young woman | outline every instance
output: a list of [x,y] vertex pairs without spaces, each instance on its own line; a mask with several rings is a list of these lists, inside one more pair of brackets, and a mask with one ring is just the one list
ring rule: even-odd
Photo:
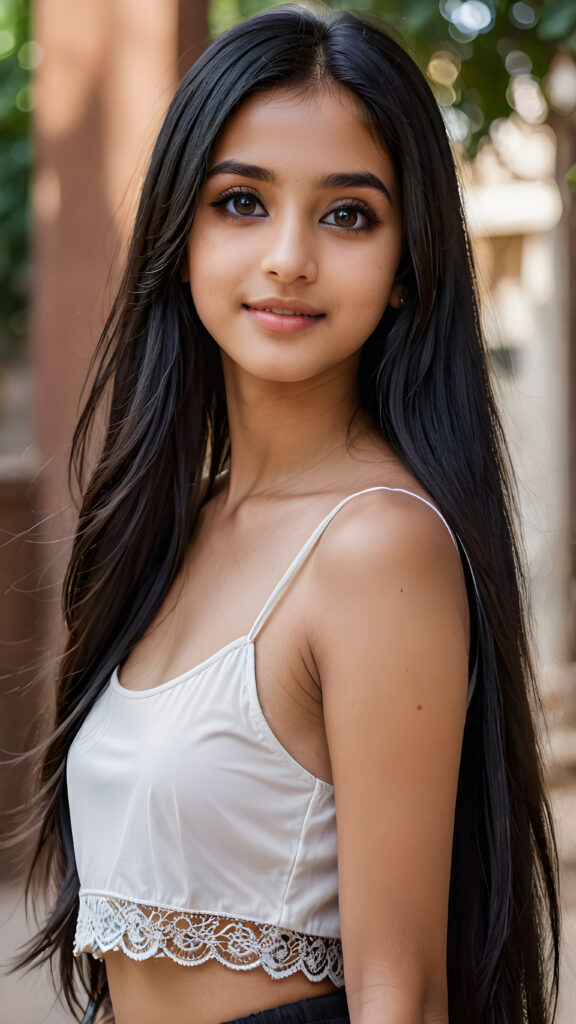
[[[41,835],[35,863],[56,895],[49,919],[28,952],[27,961],[58,956],[65,996],[77,1009],[79,977],[94,1005],[110,997],[117,1024],[328,1021],[367,1024],[543,1024],[553,1019],[558,947],[555,854],[531,714],[534,691],[504,447],[479,326],[473,271],[451,152],[434,98],[412,60],[380,30],[351,15],[286,6],[248,20],[214,42],[186,76],[166,116],[145,182],[123,283],[99,345],[94,383],[73,444],[84,497],[63,599],[70,638],[60,673],[56,725],[43,765]],[[107,429],[92,472],[92,429],[105,410]]]

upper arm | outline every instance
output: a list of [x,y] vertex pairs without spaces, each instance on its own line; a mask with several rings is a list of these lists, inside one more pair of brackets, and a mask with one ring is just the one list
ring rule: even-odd
[[445,961],[448,897],[454,810],[467,692],[468,648],[468,607],[459,556],[448,532],[434,512],[412,498],[378,494],[360,503],[334,524],[318,551],[315,568],[315,617],[311,626],[311,641],[322,683],[325,722],[334,783],[338,830],[339,892],[346,984],[353,1017],[369,999],[382,1013],[394,991],[399,999],[441,1005],[445,997]]

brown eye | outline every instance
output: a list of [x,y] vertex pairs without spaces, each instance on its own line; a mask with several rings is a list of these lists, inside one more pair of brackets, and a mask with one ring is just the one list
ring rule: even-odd
[[235,213],[242,215],[253,215],[256,211],[257,205],[257,200],[252,195],[246,194],[234,196],[231,200],[231,204]]
[[343,207],[337,210],[333,211],[334,221],[338,226],[347,227],[353,227],[357,225],[358,217],[359,215],[357,210]]
[[359,232],[370,227],[377,222],[377,219],[369,207],[365,204],[348,202],[332,209],[322,218],[322,222],[332,227]]
[[209,205],[220,210],[228,216],[234,218],[258,218],[267,216],[267,212],[259,198],[251,193],[240,189],[236,188],[233,190],[227,190],[216,199],[212,201]]

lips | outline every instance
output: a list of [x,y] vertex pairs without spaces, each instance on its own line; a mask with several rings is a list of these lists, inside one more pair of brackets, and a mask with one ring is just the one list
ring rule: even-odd
[[242,306],[258,325],[271,332],[285,334],[297,332],[313,326],[324,319],[326,315],[299,301],[271,298],[248,304]]

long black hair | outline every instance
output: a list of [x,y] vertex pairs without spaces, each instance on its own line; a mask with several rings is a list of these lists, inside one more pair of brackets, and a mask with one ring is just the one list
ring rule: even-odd
[[[83,973],[71,958],[79,889],[67,800],[65,766],[69,746],[116,665],[122,662],[150,624],[180,567],[200,509],[229,456],[225,394],[218,348],[201,324],[181,275],[184,253],[214,144],[233,112],[249,95],[276,87],[316,88],[324,80],[349,89],[393,160],[402,192],[405,243],[400,268],[408,299],[399,311],[389,309],[364,346],[358,370],[361,402],[395,452],[436,501],[468,553],[479,591],[472,601],[477,680],[465,727],[454,830],[447,955],[450,1020],[470,1024],[545,1024],[553,1020],[558,980],[557,861],[533,718],[538,703],[526,626],[526,591],[515,535],[515,505],[502,431],[491,388],[486,351],[481,337],[473,266],[452,154],[440,112],[422,74],[401,47],[380,29],[351,14],[286,5],[243,22],[213,42],[185,77],[168,111],[144,183],[124,278],[96,352],[92,386],[74,438],[72,464],[83,493],[77,531],[62,599],[69,638],[59,674],[55,728],[45,752],[39,801],[40,835],[30,875],[55,897],[47,922],[27,950],[23,964],[59,956],[60,978],[71,1008],[78,1007],[82,987],[93,996],[105,985],[104,965],[92,960]],[[94,463],[93,429],[104,408],[108,427]]]

